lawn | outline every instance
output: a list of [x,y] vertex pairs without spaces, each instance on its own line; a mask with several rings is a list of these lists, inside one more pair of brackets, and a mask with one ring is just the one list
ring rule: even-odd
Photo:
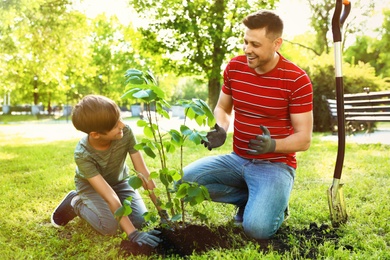
[[[314,239],[306,239],[296,234],[313,224],[330,226],[329,212],[326,192],[332,182],[338,143],[321,140],[322,134],[314,134],[313,142],[309,151],[298,154],[299,167],[290,203],[291,217],[282,226],[283,232],[291,231],[289,238],[291,250],[282,253],[276,250],[262,251],[256,243],[249,242],[242,247],[234,250],[212,250],[201,255],[193,255],[187,259],[290,259],[305,258],[305,252],[315,248],[316,258],[327,259],[390,259],[390,162],[389,158],[390,146],[375,144],[347,144],[342,180],[345,184],[344,191],[349,219],[347,223],[336,230],[337,238],[319,242]],[[0,255],[2,259],[127,259],[118,249],[122,239],[120,234],[114,237],[101,236],[78,217],[64,228],[59,230],[52,227],[50,223],[50,215],[57,204],[68,191],[74,188],[73,178],[74,174],[73,150],[77,140],[59,141],[35,144],[30,143],[28,139],[11,139],[0,134],[0,170]],[[225,205],[207,202],[203,206],[209,214],[210,222],[215,225],[223,225],[231,220],[234,214],[233,207]],[[212,154],[227,153],[231,151],[231,142],[227,142],[223,147],[210,152],[201,146],[190,146],[186,152],[185,164],[204,156]],[[158,162],[147,158],[147,163],[152,170],[158,167]],[[177,164],[177,157],[171,156],[173,164]],[[131,257],[131,259],[145,259],[145,257]],[[169,259],[180,259],[173,256]],[[150,259],[160,259],[156,256]]]

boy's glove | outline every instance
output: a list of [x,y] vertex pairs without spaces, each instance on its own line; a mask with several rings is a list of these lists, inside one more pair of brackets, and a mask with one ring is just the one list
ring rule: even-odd
[[224,143],[226,139],[227,135],[225,130],[217,124],[215,124],[214,130],[212,130],[208,132],[206,138],[207,136],[208,141],[206,141],[202,140],[201,143],[211,151],[213,149],[211,148],[216,148],[222,146]]
[[263,134],[262,135],[258,135],[257,134],[256,139],[252,139],[249,141],[249,145],[248,145],[251,150],[247,151],[247,153],[253,155],[257,155],[272,152],[276,151],[275,150],[276,144],[275,140],[271,138],[269,130],[265,127],[261,125],[260,127],[263,132]]
[[158,246],[158,245],[161,241],[162,240],[156,236],[162,233],[161,232],[157,230],[152,230],[148,232],[143,232],[135,230],[135,231],[131,233],[128,235],[128,239],[132,242],[136,243],[140,246],[145,245],[145,244],[150,246],[154,248]]

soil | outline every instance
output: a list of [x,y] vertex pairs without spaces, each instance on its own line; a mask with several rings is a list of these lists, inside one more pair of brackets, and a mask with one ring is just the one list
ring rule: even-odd
[[[317,258],[318,252],[318,246],[327,241],[334,243],[336,247],[339,247],[338,242],[339,237],[336,230],[327,225],[323,224],[319,226],[315,223],[311,223],[309,227],[301,230],[295,229],[288,226],[283,226],[272,239],[256,240],[252,239],[246,236],[241,227],[231,226],[222,226],[212,227],[201,225],[187,225],[183,228],[171,229],[158,228],[161,232],[160,238],[163,240],[158,247],[154,249],[148,246],[135,244],[127,240],[121,242],[120,249],[127,255],[144,255],[149,256],[155,254],[166,257],[169,256],[178,256],[183,257],[191,255],[194,253],[200,254],[209,250],[218,248],[232,250],[242,248],[250,242],[258,244],[260,249],[264,252],[272,250],[282,254],[286,252],[290,252],[293,248],[299,248],[298,256],[312,259]],[[353,247],[346,245],[343,249],[353,250]]]

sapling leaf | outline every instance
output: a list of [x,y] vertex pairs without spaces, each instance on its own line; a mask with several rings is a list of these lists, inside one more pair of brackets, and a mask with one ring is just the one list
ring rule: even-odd
[[182,145],[183,143],[183,139],[181,135],[178,131],[173,129],[174,130],[170,130],[169,133],[171,136],[171,138],[172,142],[173,142],[178,145]]
[[193,132],[189,127],[185,125],[181,125],[180,128],[180,133],[181,131],[182,135],[187,136],[192,134]]
[[202,185],[200,185],[200,189],[202,190],[202,193],[206,200],[211,200],[208,189],[204,186]]
[[165,187],[169,186],[169,183],[166,177],[166,174],[160,174],[160,180],[164,186],[167,186]]
[[192,132],[190,136],[189,135],[189,140],[190,140],[197,145],[200,144],[202,139],[197,132]]
[[132,99],[135,97],[133,96],[134,94],[135,93],[141,90],[140,88],[132,88],[130,89],[124,93],[121,97],[122,99],[124,98],[128,98]]
[[131,214],[132,210],[131,205],[131,200],[127,200],[130,198],[127,198],[127,199],[123,201],[123,207],[125,208],[124,215],[122,216],[127,216]]
[[165,146],[166,151],[169,153],[174,153],[176,149],[175,145],[174,145],[170,142],[166,142],[164,146]]
[[179,187],[176,193],[176,197],[180,199],[180,198],[184,198],[187,194],[188,189],[189,185],[186,183],[182,183]]
[[140,119],[142,120],[138,120],[137,122],[137,126],[139,127],[143,127],[148,125],[148,122],[144,120]]
[[146,145],[144,145],[143,148],[142,148],[145,153],[150,157],[154,159],[156,156],[156,155],[150,147]]
[[181,214],[177,214],[173,216],[172,215],[171,221],[174,222],[181,220],[182,216]]
[[200,188],[199,188],[195,186],[191,187],[189,187],[187,193],[189,197],[195,197],[200,196],[198,195],[202,193],[201,192]]
[[145,136],[151,138],[153,138],[153,131],[152,127],[148,126],[144,126],[144,131],[143,131]]
[[119,207],[115,212],[114,215],[117,221],[121,221],[119,220],[124,216],[125,208],[123,206]]
[[158,178],[159,175],[158,172],[154,171],[150,173],[149,177],[150,179],[154,179]]
[[142,182],[141,178],[140,178],[137,176],[131,176],[128,181],[129,185],[134,189],[138,189],[138,188],[142,187],[143,182]]
[[142,89],[136,92],[131,96],[135,97],[133,98],[144,99],[149,97],[149,93],[146,91]]
[[192,104],[190,108],[191,109],[193,110],[196,115],[200,115],[201,116],[205,114],[205,113],[200,107],[195,104]]
[[125,83],[130,84],[136,85],[140,85],[145,83],[145,79],[144,81],[143,77],[140,77],[136,75],[132,75],[134,76],[131,76],[127,78]]

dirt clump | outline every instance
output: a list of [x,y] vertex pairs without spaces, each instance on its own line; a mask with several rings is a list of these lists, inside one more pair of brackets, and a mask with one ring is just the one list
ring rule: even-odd
[[[184,257],[194,254],[201,254],[209,250],[216,249],[225,249],[232,250],[242,248],[249,243],[258,243],[262,252],[267,252],[270,250],[275,251],[281,254],[289,252],[294,248],[299,248],[297,257],[312,258],[316,258],[318,254],[318,246],[322,244],[326,241],[332,241],[337,247],[339,238],[336,230],[325,224],[319,225],[312,223],[308,227],[300,230],[292,228],[288,226],[283,226],[271,239],[255,240],[246,236],[241,227],[237,227],[233,225],[219,226],[193,225],[188,225],[176,229],[156,228],[161,231],[160,238],[163,240],[157,248],[152,248],[148,246],[140,246],[124,239],[121,243],[120,248],[126,255],[144,255],[149,256],[154,254],[164,256],[177,256]],[[352,250],[352,246],[345,246],[346,249]]]

